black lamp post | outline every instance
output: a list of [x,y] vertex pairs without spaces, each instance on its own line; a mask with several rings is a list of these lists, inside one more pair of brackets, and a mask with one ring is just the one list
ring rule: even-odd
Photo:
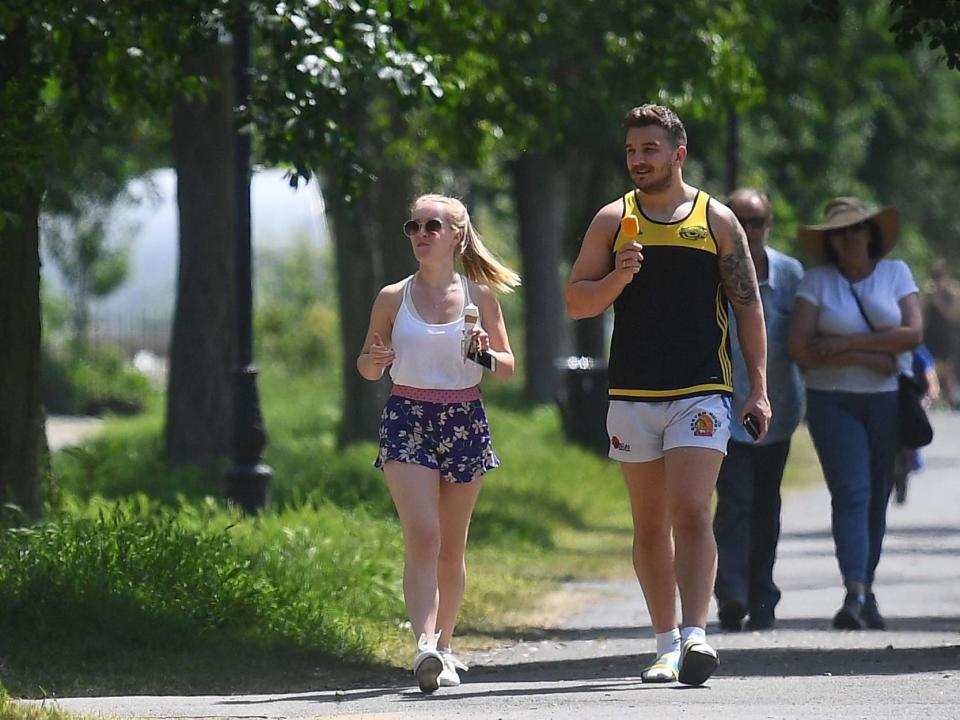
[[240,111],[235,124],[236,164],[236,201],[237,213],[235,250],[236,274],[236,300],[237,368],[235,372],[234,425],[232,465],[225,474],[225,493],[227,501],[254,515],[267,505],[273,470],[262,462],[262,452],[268,441],[260,408],[256,381],[257,369],[253,364],[253,303],[252,276],[250,135],[240,127],[251,100],[250,55],[250,21],[247,0],[238,0],[239,10],[234,34],[236,96]]

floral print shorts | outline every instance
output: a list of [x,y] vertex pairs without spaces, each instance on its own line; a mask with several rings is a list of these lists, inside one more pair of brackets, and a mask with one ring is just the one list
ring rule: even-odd
[[438,471],[444,480],[454,483],[467,483],[480,477],[500,463],[493,449],[488,422],[481,399],[449,403],[421,401],[392,394],[387,402],[382,415],[379,433],[379,454],[373,465],[380,468],[389,460],[421,465]]

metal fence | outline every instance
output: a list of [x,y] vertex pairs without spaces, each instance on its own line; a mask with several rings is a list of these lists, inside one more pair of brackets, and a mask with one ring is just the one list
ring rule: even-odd
[[97,313],[91,318],[89,337],[90,342],[95,345],[110,345],[121,348],[128,357],[132,358],[140,351],[145,350],[157,356],[164,357],[168,356],[172,322],[172,318],[158,314],[144,313]]

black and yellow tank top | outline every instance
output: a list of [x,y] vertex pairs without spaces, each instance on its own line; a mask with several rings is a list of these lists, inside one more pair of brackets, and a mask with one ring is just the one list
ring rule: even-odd
[[718,246],[708,221],[709,194],[698,190],[690,214],[677,222],[663,223],[647,218],[638,204],[636,190],[623,196],[623,216],[634,215],[638,218],[640,234],[635,238],[626,238],[618,229],[612,251],[633,240],[642,245],[643,262],[641,268],[614,303],[614,325],[608,373],[610,399],[649,402],[667,401],[700,395],[732,393],[732,369],[729,343],[727,305],[719,270]]

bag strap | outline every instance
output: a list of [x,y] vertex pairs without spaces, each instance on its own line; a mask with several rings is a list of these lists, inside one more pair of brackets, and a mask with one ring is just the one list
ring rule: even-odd
[[849,286],[850,291],[854,298],[860,312],[863,318],[872,332],[876,332],[876,328],[870,320],[865,311],[858,294],[855,292],[851,283]]

